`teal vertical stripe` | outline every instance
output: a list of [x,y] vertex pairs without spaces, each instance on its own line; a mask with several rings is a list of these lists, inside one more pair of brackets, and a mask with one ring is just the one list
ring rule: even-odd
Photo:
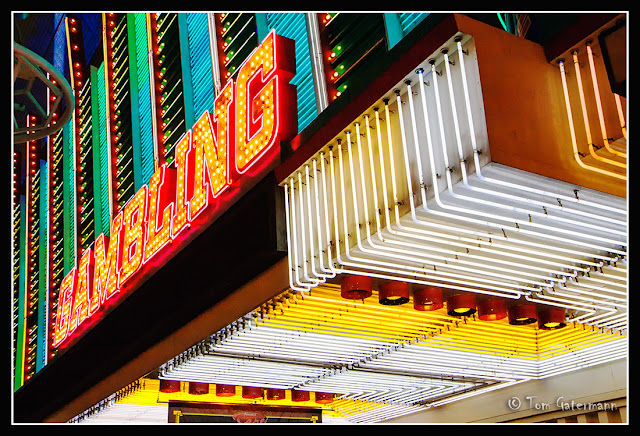
[[129,22],[135,29],[135,46],[134,50],[136,54],[136,79],[138,91],[138,110],[140,146],[140,155],[141,183],[146,184],[149,180],[155,171],[154,156],[154,148],[153,141],[151,88],[149,72],[148,42],[147,35],[147,22],[145,13],[135,13],[133,19]]
[[422,21],[430,14],[428,13],[400,13],[399,15],[403,33],[405,36]]
[[103,233],[108,236],[110,223],[109,208],[110,197],[108,177],[108,157],[106,117],[106,103],[104,69],[104,62],[97,69],[92,67],[91,74],[91,80],[95,82],[95,87],[92,81],[92,97],[93,141],[93,171],[95,213],[96,237]]
[[186,13],[177,13],[178,19],[179,39],[182,74],[183,94],[184,100],[185,122],[188,130],[195,122],[195,117],[193,101],[193,91],[192,76],[189,55],[189,38],[188,38]]
[[199,118],[202,113],[206,110],[212,111],[215,96],[213,79],[211,54],[209,32],[206,13],[187,13],[186,17],[189,51],[188,50],[191,78],[191,84],[193,96],[193,110],[195,119]]
[[397,13],[384,13],[384,20],[386,33],[387,37],[388,47],[390,49],[396,45],[404,36],[404,34],[399,14]]
[[300,132],[313,121],[317,115],[316,99],[314,90],[310,55],[306,24],[304,13],[267,13],[266,16],[268,31],[275,29],[277,34],[295,40],[296,74],[291,82],[297,89],[298,123],[298,131]]
[[73,224],[76,218],[76,214],[74,202],[75,194],[75,182],[73,162],[74,162],[73,156],[74,152],[73,143],[73,122],[68,122],[63,129],[63,213],[65,226],[63,230],[64,260],[64,274],[66,275],[75,265],[75,227]]
[[430,14],[428,13],[384,13],[384,18],[389,50],[393,47],[422,21]]
[[267,16],[269,14],[263,13],[255,13],[256,27],[256,32],[259,44],[261,43],[268,34],[271,28],[269,24]]
[[126,28],[127,32],[126,40],[128,49],[129,85],[131,112],[132,157],[134,181],[134,191],[136,191],[142,186],[141,165],[141,148],[139,108],[138,66],[137,58],[139,54],[136,43],[135,17],[135,13],[128,13],[126,22],[127,24]]
[[46,334],[47,330],[48,310],[48,286],[49,280],[47,264],[48,254],[48,234],[47,230],[48,224],[48,196],[47,187],[48,179],[47,175],[48,167],[46,161],[40,160],[40,177],[39,232],[40,236],[39,241],[39,273],[38,306],[37,339],[36,372],[40,371],[47,362],[47,338]]

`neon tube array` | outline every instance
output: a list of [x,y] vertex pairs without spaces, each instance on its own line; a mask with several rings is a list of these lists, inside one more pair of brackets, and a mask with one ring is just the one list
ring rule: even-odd
[[[582,168],[622,181],[627,181],[626,124],[626,115],[619,95],[610,93],[600,89],[597,76],[603,74],[604,67],[600,58],[597,65],[591,42],[587,42],[582,48],[571,50],[571,60],[559,60],[558,63],[564,95],[563,99],[566,107],[574,158]],[[620,128],[608,129],[605,118],[617,118]],[[594,138],[598,129],[600,133],[599,138]],[[596,128],[592,134],[591,128],[595,123]],[[580,131],[581,124],[584,129],[584,136]],[[579,98],[574,97],[577,88]],[[610,110],[604,109],[607,102]],[[586,141],[586,152],[583,140]]]
[[627,215],[625,199],[491,162],[473,38],[459,34],[412,72],[283,182],[289,247],[290,283],[293,290],[304,292],[343,273],[356,274],[465,291],[565,308],[576,321],[601,328],[626,329],[627,247]]
[[173,380],[331,392],[337,394],[329,416],[351,422],[373,422],[422,410],[526,381],[543,378],[625,357],[627,350],[626,336],[573,322],[563,329],[546,331],[529,326],[512,326],[507,321],[485,322],[472,317],[464,320],[446,314],[446,310],[415,311],[412,305],[386,306],[377,303],[377,291],[367,300],[344,300],[337,285],[322,284],[305,293],[288,291],[274,298],[160,367],[159,378]]

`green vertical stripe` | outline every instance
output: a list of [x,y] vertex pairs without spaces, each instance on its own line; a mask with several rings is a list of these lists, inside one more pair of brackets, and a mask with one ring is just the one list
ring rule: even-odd
[[22,385],[22,380],[24,371],[23,364],[23,357],[25,346],[25,336],[24,331],[25,327],[26,287],[26,268],[24,267],[26,263],[26,229],[27,224],[24,219],[26,211],[26,198],[23,194],[20,198],[20,219],[19,242],[20,251],[19,256],[19,283],[17,325],[17,335],[14,378],[14,390],[19,389]]
[[[100,181],[100,137],[101,133],[100,124],[100,114],[98,100],[98,93],[99,79],[97,75],[97,68],[90,65],[91,94],[92,142],[93,183],[94,207],[94,227],[96,237],[103,232],[102,222],[103,204],[103,199],[101,195]],[[108,215],[108,204],[107,206],[107,217]]]
[[104,62],[97,68],[91,67],[92,94],[93,146],[93,170],[95,215],[96,235],[103,233],[108,236],[110,223],[109,208],[110,195],[109,191],[108,174],[108,157],[106,117],[106,103],[104,69]]
[[39,278],[38,301],[37,347],[36,366],[36,372],[40,371],[46,363],[47,351],[47,342],[48,298],[48,286],[49,280],[47,264],[48,242],[48,210],[47,173],[48,167],[46,161],[40,160],[40,178],[39,232],[40,236],[39,253]]
[[127,37],[129,72],[129,85],[131,112],[133,166],[134,184],[134,192],[138,190],[142,185],[141,168],[140,134],[139,103],[138,74],[138,66],[137,59],[139,54],[136,48],[135,13],[128,13],[126,22],[127,24]]

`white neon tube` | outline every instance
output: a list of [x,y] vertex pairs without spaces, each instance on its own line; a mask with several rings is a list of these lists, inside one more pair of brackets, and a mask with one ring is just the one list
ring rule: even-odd
[[[526,188],[517,184],[505,182],[498,179],[488,178],[484,178],[481,172],[477,171],[478,177],[489,182],[511,187],[517,189],[522,189],[541,195],[559,199],[567,203],[579,203],[588,204],[590,207],[615,212],[626,215],[626,210],[623,208],[618,208],[598,203],[583,200],[562,194],[556,193],[534,188]],[[471,109],[469,93],[465,69],[464,54],[460,39],[457,43],[459,59],[462,74],[461,74],[465,98],[465,102],[470,131],[471,131],[470,139],[474,154],[474,160],[476,163],[476,168],[480,167],[478,160],[478,151],[476,140],[475,129],[473,125],[473,118]],[[566,84],[564,77],[564,67],[561,61],[560,66],[565,87],[565,97],[568,102],[568,94],[566,91]],[[575,138],[575,134],[572,121],[572,117],[569,117],[570,121],[570,128],[573,140]],[[578,150],[576,145],[573,152]],[[568,105],[569,112],[571,111]]]
[[[513,222],[513,218],[501,216],[491,213],[486,213],[471,209],[445,204],[440,197],[435,171],[435,165],[433,147],[430,138],[431,134],[428,127],[429,124],[425,94],[423,73],[418,70],[420,92],[426,132],[429,161],[432,169],[431,173],[433,186],[434,198],[437,204],[443,209],[462,213],[473,214],[480,217],[502,221]],[[521,227],[532,227],[544,230],[548,230],[582,238],[587,237],[582,233],[570,230],[566,228],[561,229],[522,220],[515,220],[516,229],[510,228],[510,230],[564,243],[579,245],[597,250],[608,251],[624,255],[624,251],[605,246],[595,245],[579,239],[571,239],[564,237],[555,236],[541,232],[535,232]],[[438,111],[442,144],[445,148],[444,131],[440,110],[439,94],[437,90],[437,74],[432,64],[432,76],[436,90],[436,106]],[[626,245],[625,241],[601,237],[594,235],[589,235],[589,240],[593,240],[616,245]],[[446,157],[446,147],[442,155],[445,157],[447,187],[450,193],[453,194],[451,175]],[[421,188],[423,192],[423,208],[426,208],[426,192],[424,178],[422,172],[421,165],[419,165]],[[415,118],[415,111],[412,98],[408,98],[411,114],[412,124],[416,125]],[[482,221],[461,216],[449,216],[453,218],[474,223],[482,223]],[[503,229],[503,226],[487,221],[483,221],[486,226]],[[417,155],[420,156],[417,135],[414,131],[414,139]],[[412,96],[412,90],[410,82],[407,86],[407,95]],[[530,215],[535,213],[529,210]],[[472,198],[467,196],[466,200]],[[497,205],[493,202],[492,206]]]
[[598,86],[595,68],[593,52],[589,43],[587,43],[586,46],[589,62],[591,72],[592,80],[594,91],[596,98],[596,105],[604,144],[607,150],[613,154],[626,158],[627,157],[626,153],[620,152],[614,149],[610,146],[608,137],[605,125],[604,118],[600,96],[599,88]]
[[[367,202],[366,189],[362,190],[365,215],[365,226],[367,230],[368,237],[368,241],[373,247],[383,251],[373,252],[364,247],[360,232],[359,224],[355,228],[358,246],[364,253],[382,254],[386,256],[410,261],[413,259],[422,257],[436,259],[445,259],[441,256],[428,256],[428,253],[422,253],[411,251],[392,250],[392,248],[376,246],[371,237],[371,232],[369,224],[369,219],[366,206]],[[351,177],[352,195],[354,202],[352,210],[354,211],[356,223],[359,223],[358,211],[358,206],[355,202],[356,198],[355,185],[355,179],[351,146],[350,135],[347,133],[347,139]],[[429,260],[430,263],[441,268],[448,268],[465,271],[469,274],[481,272],[461,266],[456,265],[452,262],[466,263],[459,259],[449,259],[450,264]],[[496,280],[497,276],[516,281],[517,277],[511,276],[507,276],[497,273],[501,268],[495,266],[491,279],[476,278],[479,282],[496,283],[505,286],[510,286],[509,282],[500,282]],[[360,162],[362,162],[362,156],[358,130],[357,135],[358,147],[360,155]],[[520,289],[532,291],[537,290],[534,288],[520,285]],[[361,181],[363,188],[366,184],[363,172],[361,171]],[[440,274],[455,277],[454,275],[440,271]],[[391,254],[391,250],[397,253],[406,253],[406,255]],[[343,163],[340,159],[340,172],[342,175],[342,167]],[[343,204],[343,210],[349,209],[348,205]],[[343,189],[345,185],[344,180],[341,180]],[[541,286],[546,284],[542,282],[536,283]],[[459,276],[462,279],[469,276]],[[380,262],[382,265],[387,263]]]
[[[438,281],[447,277],[454,280],[457,272],[468,274],[468,279],[496,265],[495,278],[519,279],[509,286],[524,286],[523,290],[536,291],[532,298],[541,297],[551,304],[540,290],[552,289],[558,284],[579,288],[567,293],[563,288],[557,288],[567,300],[566,308],[586,309],[580,302],[592,297],[606,301],[599,306],[610,306],[609,300],[617,295],[624,296],[626,290],[620,279],[624,274],[599,276],[605,262],[625,261],[626,250],[589,243],[584,244],[586,251],[572,248],[573,243],[584,233],[555,226],[535,228],[538,223],[522,223],[532,228],[530,233],[517,238],[509,234],[513,230],[492,222],[497,216],[509,220],[515,219],[472,209],[467,219],[479,213],[490,220],[476,220],[472,226],[444,224],[447,215],[432,217],[426,203],[426,185],[422,184],[423,207],[430,221],[424,220],[422,211],[416,211],[412,196],[408,195],[413,226],[403,224],[400,217],[398,194],[390,125],[389,105],[384,101],[392,185],[388,188],[379,113],[375,109],[378,154],[380,162],[380,172],[375,171],[374,144],[370,130],[369,116],[365,114],[366,131],[364,135],[360,133],[360,124],[356,122],[357,159],[351,149],[351,133],[347,134],[351,187],[346,184],[343,154],[337,155],[340,162],[340,183],[336,182],[333,151],[329,148],[332,198],[328,200],[323,153],[320,154],[322,185],[322,194],[318,185],[317,158],[310,159],[305,170],[308,182],[302,189],[301,172],[297,175],[299,189],[290,190],[292,210],[308,223],[300,223],[301,233],[295,223],[290,223],[292,236],[299,235],[302,239],[293,253],[303,258],[293,266],[303,288],[310,288],[327,277],[340,273],[364,274],[379,278],[402,279],[409,275],[409,283],[432,282],[442,286]],[[463,183],[455,189],[467,189],[513,203],[508,205],[478,197],[470,200],[481,205],[521,213],[587,231],[583,237],[625,247],[627,242],[601,236],[607,233],[625,235],[624,222],[615,215],[626,212],[607,197],[582,190],[572,196],[535,188],[535,184],[527,180],[523,183],[508,180],[518,176],[518,171],[500,169],[500,180],[490,182],[502,189],[486,189],[472,181],[476,176],[481,183],[494,178],[481,175],[475,133],[471,137],[477,174],[467,177],[457,114],[453,112],[456,141],[463,174]],[[415,110],[409,83],[410,126],[418,159],[415,163],[422,181],[426,175],[421,166]],[[436,106],[445,166],[449,168],[443,125],[443,113],[436,88]],[[400,94],[396,92],[397,112],[407,169],[405,125]],[[456,111],[452,71],[445,53],[445,64],[451,109]],[[446,171],[447,192],[455,194],[454,201],[466,201],[468,196],[455,193],[451,171]],[[377,175],[382,178],[382,193],[386,223],[382,228]],[[483,232],[473,225],[484,226],[488,221],[504,233]],[[471,114],[469,92],[464,73],[462,78],[467,112]],[[479,292],[473,286],[483,286],[477,282],[458,283],[457,288]],[[514,206],[518,202],[543,208],[544,213]],[[313,165],[314,203],[311,197],[309,165]],[[429,274],[421,263],[427,260],[438,270]],[[561,240],[551,242],[555,237],[546,232],[563,231]],[[587,312],[582,318],[594,320],[603,316]],[[391,189],[394,202],[390,205],[386,190]],[[444,287],[456,290],[456,285],[449,280]],[[407,189],[411,192],[411,175],[407,173]],[[424,103],[424,81],[421,81],[421,97]],[[556,181],[549,181],[555,188],[564,186]],[[316,254],[320,260],[320,270],[316,270]],[[390,214],[392,206],[396,219],[394,224]],[[332,238],[330,214],[334,214]],[[361,136],[366,138],[367,146],[363,148]],[[468,120],[473,133],[473,122],[469,114]],[[500,167],[490,164],[487,171]],[[370,207],[380,213],[370,214]],[[464,70],[464,59],[458,64]],[[530,194],[544,196],[539,200]],[[541,237],[548,239],[545,243],[539,242]],[[358,181],[354,165],[358,165]],[[436,203],[440,193],[435,190]],[[361,211],[364,215],[364,222],[360,221]],[[433,84],[438,86],[436,73]],[[326,270],[321,268],[326,258]],[[432,169],[436,160],[430,159]],[[434,171],[430,170],[431,177],[434,181]],[[516,229],[522,234],[527,229]],[[336,252],[333,258],[333,242]],[[606,226],[601,220],[611,223]]]
[[[513,272],[514,268],[505,268],[501,265],[507,265],[517,267],[524,267],[523,265],[507,260],[494,261],[494,265],[487,265],[480,261],[493,260],[486,256],[475,256],[467,252],[459,252],[440,247],[436,248],[438,253],[446,254],[450,256],[433,255],[435,246],[397,241],[382,237],[382,231],[376,214],[377,228],[377,237],[384,245],[376,244],[369,225],[368,209],[364,207],[367,236],[366,241],[379,252],[386,252],[386,256],[394,256],[388,252],[402,253],[409,255],[408,259],[422,258],[442,260],[450,264],[444,264],[430,260],[434,265],[456,268],[450,263],[458,263],[479,268],[488,268],[493,276],[517,280],[517,277],[495,273],[498,271]],[[362,146],[360,141],[359,126],[356,123],[357,135],[356,134],[360,167],[360,180],[363,187],[363,202],[366,206],[366,185],[362,153]],[[526,271],[518,270],[519,277],[526,276],[535,277],[543,280],[549,278],[549,269],[539,268],[545,274],[533,274],[529,272],[538,268],[526,264]],[[372,175],[374,175],[373,152],[369,140],[369,162]],[[372,177],[374,204],[374,210],[379,210],[376,193],[375,182],[375,177]],[[352,181],[355,177],[353,170],[353,159],[351,159],[351,147],[349,143],[351,173]],[[399,246],[416,248],[418,251],[390,247],[389,244]],[[547,286],[546,282],[530,282],[539,286]],[[367,134],[369,129],[368,117],[366,117]],[[480,272],[466,269],[469,273]],[[469,258],[474,260],[468,262],[463,258]],[[356,231],[359,237],[359,228],[356,226]],[[354,202],[356,197],[354,192],[353,198]],[[380,156],[382,166],[382,152]],[[555,273],[562,274],[559,270]],[[399,258],[407,258],[400,255]],[[464,270],[466,268],[457,268]]]

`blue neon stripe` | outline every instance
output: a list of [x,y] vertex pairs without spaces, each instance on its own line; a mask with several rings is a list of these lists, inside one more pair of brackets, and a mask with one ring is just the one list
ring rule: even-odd
[[193,97],[193,106],[194,118],[197,119],[206,110],[213,111],[214,89],[209,32],[206,13],[187,13],[186,17],[189,54],[189,59]]
[[307,31],[304,13],[267,13],[267,23],[269,30],[275,29],[278,34],[291,39],[295,41],[296,73],[291,83],[297,87],[298,121],[298,131],[300,132],[316,118],[317,112],[311,65],[311,61],[308,42]]

